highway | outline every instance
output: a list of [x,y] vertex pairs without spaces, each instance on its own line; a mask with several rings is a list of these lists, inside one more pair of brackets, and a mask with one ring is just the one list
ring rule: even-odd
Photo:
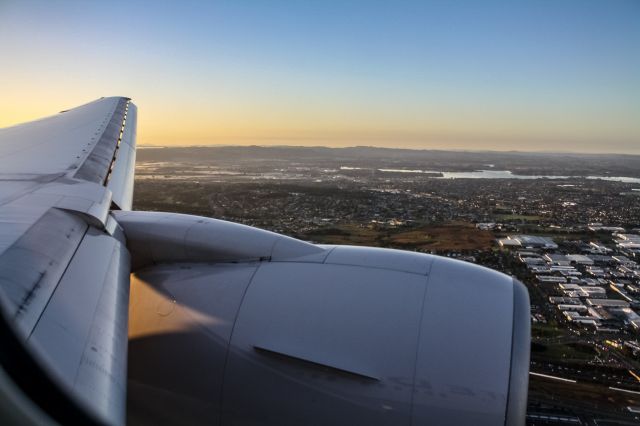
[[585,381],[537,371],[530,371],[529,404],[527,414],[527,425],[556,424],[570,424],[590,426],[627,425],[637,425],[640,421],[639,412],[633,411],[640,406],[640,391],[633,390],[615,386],[608,386],[590,381]]

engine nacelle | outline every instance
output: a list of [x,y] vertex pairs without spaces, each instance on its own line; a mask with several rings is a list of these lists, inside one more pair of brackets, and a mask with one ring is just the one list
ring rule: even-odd
[[344,246],[317,246],[257,229],[210,219],[163,213],[125,212],[114,214],[125,232],[136,270],[132,275],[129,335],[129,414],[136,423],[185,423],[249,425],[419,425],[485,425],[524,424],[528,379],[530,328],[529,300],[525,287],[508,276],[480,266],[436,256],[395,250]]

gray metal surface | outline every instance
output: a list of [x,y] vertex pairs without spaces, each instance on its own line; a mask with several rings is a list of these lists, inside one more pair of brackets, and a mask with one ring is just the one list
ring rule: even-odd
[[125,419],[125,407],[129,286],[129,255],[124,245],[112,237],[94,228],[90,228],[28,339],[28,343],[37,349],[43,360],[61,384],[91,412],[97,414],[106,424],[123,424]]
[[234,223],[213,219],[172,213],[127,211],[114,211],[113,215],[124,230],[133,259],[132,270],[154,264],[166,262],[194,262],[198,261],[217,262],[244,261],[294,259],[322,262],[327,255],[327,251],[317,246],[275,233]]
[[[0,130],[0,254],[10,247],[53,206],[81,213],[95,226],[103,226],[112,202],[128,207],[130,203],[135,158],[130,155],[123,155],[121,163],[116,159],[112,166],[118,171],[114,182],[108,182],[109,187],[105,188],[103,182],[92,182],[74,177],[76,173],[88,160],[118,105],[126,102],[125,98],[114,97],[101,99],[47,118]],[[136,107],[129,103],[133,113],[127,120],[122,140],[127,147],[135,147]],[[106,164],[97,173],[107,176],[111,164]],[[113,191],[118,195],[114,200]]]
[[432,258],[423,254],[412,252],[387,249],[372,249],[368,247],[344,246],[335,246],[325,261],[325,263],[334,264],[353,265],[376,268],[380,268],[426,275],[431,265]]
[[508,404],[505,424],[509,426],[516,426],[525,424],[529,378],[531,330],[530,307],[529,295],[525,286],[514,278],[514,288],[513,331]]
[[99,128],[97,141],[86,158],[78,169],[74,174],[75,178],[96,183],[105,184],[109,175],[112,162],[115,160],[116,151],[121,143],[127,116],[129,100],[126,98],[117,98],[111,114],[105,120]]
[[10,175],[17,179],[21,177],[35,179],[42,176],[64,176],[71,177],[83,163],[97,143],[119,101],[124,98],[103,98],[73,109],[31,122],[7,128],[0,129],[0,177]]
[[[126,364],[128,287],[130,267],[121,229],[108,214],[113,202],[124,207],[130,206],[135,156],[134,152],[136,116],[127,116],[125,131],[120,133],[127,108],[136,109],[127,99],[115,97],[101,99],[44,119],[0,130],[0,307],[17,337],[27,345],[28,352],[44,367],[45,376],[54,380],[72,401],[67,407],[82,406],[88,414],[107,424],[120,424],[124,422]],[[126,145],[128,150],[118,163],[118,144]],[[117,171],[113,181],[108,179],[113,171]]]
[[430,272],[422,318],[415,378],[412,425],[424,424],[435,419],[439,425],[503,425],[505,420],[510,368],[513,314],[513,278],[492,270],[474,265],[441,257],[435,257]]
[[88,227],[83,220],[72,214],[53,208],[48,211],[32,226],[7,250],[0,254],[0,286],[4,312],[13,319],[16,328],[25,337],[30,334],[43,311],[78,247]]
[[[413,424],[490,425],[517,424],[524,415],[527,377],[528,307],[526,296],[511,277],[472,264],[429,255],[393,250],[343,246],[313,246],[255,229],[213,220],[180,215],[137,212],[114,212],[129,242],[134,263],[148,266],[137,273],[133,291],[140,302],[131,304],[129,405],[134,419],[164,419],[165,423],[179,424],[185,417],[172,415],[177,407],[189,412],[188,422],[241,425]],[[167,361],[149,363],[153,353],[169,353],[172,361],[181,360],[177,369]],[[274,241],[287,249],[274,259]],[[203,359],[210,367],[204,374]],[[221,300],[230,303],[223,310]],[[212,411],[223,416],[211,418]],[[199,262],[184,262],[185,257]]]
[[219,423],[221,395],[228,345],[237,313],[244,293],[257,267],[257,263],[211,265],[189,264],[160,266],[140,271],[132,275],[131,298],[128,405],[129,409],[129,422],[135,424],[201,424],[214,425]]
[[[415,362],[421,312],[426,286],[425,275],[348,265],[285,263],[262,264],[254,277],[243,302],[234,331],[225,378],[223,424],[259,425],[267,418],[275,425],[326,425],[351,424],[390,425],[409,424]],[[272,357],[254,349],[266,349],[282,356]]]
[[132,206],[136,153],[136,132],[137,108],[134,104],[129,103],[127,115],[124,126],[124,131],[117,149],[114,165],[106,187],[112,191],[113,195],[113,202],[119,209],[126,210],[130,210]]

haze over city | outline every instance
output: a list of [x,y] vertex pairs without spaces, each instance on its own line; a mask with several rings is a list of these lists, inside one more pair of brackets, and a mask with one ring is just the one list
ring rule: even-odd
[[120,95],[131,97],[139,107],[138,144],[142,145],[278,145],[375,146],[448,149],[640,153],[640,4],[635,1],[428,2],[418,1],[385,2],[359,1],[288,2],[280,1],[146,2],[0,1],[0,55],[3,59],[3,77],[1,81],[0,128],[59,112],[61,106],[72,107],[103,96]]

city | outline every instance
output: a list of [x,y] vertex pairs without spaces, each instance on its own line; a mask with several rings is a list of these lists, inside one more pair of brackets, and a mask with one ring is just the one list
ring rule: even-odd
[[339,150],[307,148],[213,147],[209,148],[145,148],[138,151],[134,208],[195,214],[252,225],[316,243],[364,245],[411,250],[448,256],[487,266],[517,277],[528,287],[532,306],[532,348],[528,424],[634,424],[640,417],[640,198],[640,157],[502,153],[449,153],[445,151],[384,150],[361,148]]

